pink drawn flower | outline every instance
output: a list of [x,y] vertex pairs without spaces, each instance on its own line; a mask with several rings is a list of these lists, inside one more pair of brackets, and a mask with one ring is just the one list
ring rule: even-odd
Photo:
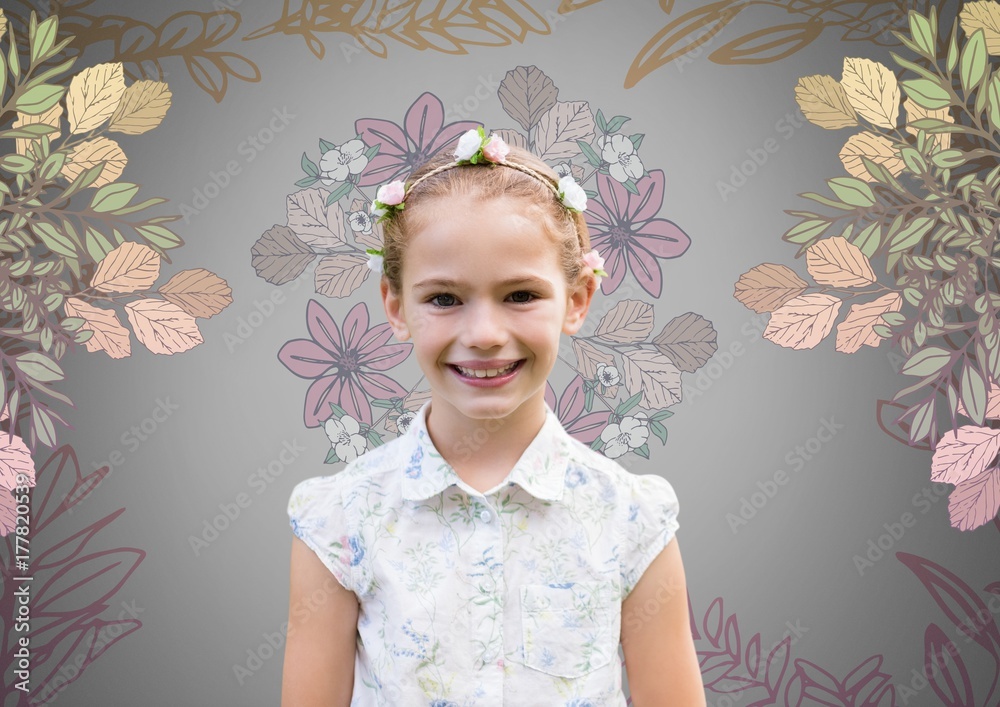
[[367,146],[380,145],[379,152],[369,162],[359,181],[359,186],[371,186],[381,184],[407,174],[425,162],[442,148],[453,143],[465,131],[476,128],[479,124],[473,121],[459,121],[444,125],[445,110],[442,102],[433,94],[425,92],[407,110],[402,126],[384,119],[368,118],[356,120],[355,129]]
[[358,302],[346,315],[343,326],[344,336],[327,310],[317,300],[309,300],[306,314],[307,326],[311,339],[294,339],[284,344],[277,355],[279,359],[294,375],[313,380],[306,394],[304,413],[305,425],[310,428],[321,426],[331,415],[330,402],[336,403],[354,418],[367,424],[372,424],[371,398],[384,399],[407,396],[408,391],[390,377],[372,371],[385,371],[398,365],[409,356],[412,345],[407,343],[389,344],[392,334],[390,324],[383,323],[369,329],[369,316],[366,302]]
[[492,133],[489,140],[483,148],[483,153],[487,160],[497,163],[503,163],[510,151],[509,146],[496,133]]
[[639,194],[632,194],[620,183],[605,174],[598,174],[599,199],[592,199],[584,215],[592,231],[591,244],[602,253],[610,267],[610,274],[602,288],[602,293],[606,295],[615,291],[624,277],[626,270],[630,270],[644,290],[654,297],[659,297],[662,290],[662,275],[657,258],[675,258],[683,254],[690,245],[690,238],[672,221],[655,217],[662,205],[664,188],[664,174],[662,170],[654,170],[636,182]]

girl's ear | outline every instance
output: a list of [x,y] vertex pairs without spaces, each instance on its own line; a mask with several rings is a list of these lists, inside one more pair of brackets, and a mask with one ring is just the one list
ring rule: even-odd
[[410,337],[409,329],[403,316],[402,308],[402,301],[400,297],[392,292],[387,278],[383,275],[380,282],[380,289],[387,318],[389,323],[393,330],[398,341],[405,341]]
[[581,327],[586,318],[594,294],[597,288],[596,278],[588,274],[582,275],[575,288],[567,295],[567,309],[563,327],[563,333],[574,335]]

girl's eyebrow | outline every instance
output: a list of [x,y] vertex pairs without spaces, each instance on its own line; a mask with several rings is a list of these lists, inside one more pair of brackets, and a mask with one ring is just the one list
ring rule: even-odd
[[[417,289],[436,287],[451,288],[461,288],[466,284],[449,278],[430,278],[415,284],[412,288]],[[544,279],[529,275],[521,275],[505,279],[497,283],[498,286],[505,287],[522,284],[533,284],[537,286],[546,286],[548,282]]]

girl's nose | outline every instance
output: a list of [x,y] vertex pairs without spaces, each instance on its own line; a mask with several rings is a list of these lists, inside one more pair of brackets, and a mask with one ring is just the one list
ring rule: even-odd
[[489,349],[504,345],[507,337],[503,315],[498,306],[486,302],[466,307],[466,316],[461,323],[463,344],[470,348]]

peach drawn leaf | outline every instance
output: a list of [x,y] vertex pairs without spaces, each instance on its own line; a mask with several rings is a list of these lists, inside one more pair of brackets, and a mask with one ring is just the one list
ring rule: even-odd
[[756,313],[771,312],[805,292],[810,284],[801,278],[789,267],[783,264],[763,263],[742,274],[735,286],[734,297]]
[[251,263],[257,274],[268,282],[277,285],[284,284],[298,277],[318,255],[287,226],[275,225],[261,236],[251,249],[252,256]]
[[[63,107],[61,103],[56,103],[52,108],[42,114],[30,115],[19,112],[16,120],[11,124],[11,128],[15,129],[34,124],[45,124],[57,129],[47,136],[51,143],[61,135],[61,117],[63,113]],[[29,143],[36,141],[28,138],[16,138],[15,142],[16,152],[21,155],[26,155]]]
[[161,257],[159,253],[145,245],[129,241],[125,241],[113,250],[99,263],[96,271],[91,279],[91,286],[102,292],[130,293],[148,289],[155,281],[159,275]]
[[950,493],[948,506],[950,522],[953,527],[963,531],[973,530],[993,520],[1000,511],[1000,470],[995,465],[978,475],[958,484]]
[[99,136],[77,145],[70,154],[60,173],[72,182],[84,171],[103,164],[102,170],[91,186],[97,188],[113,182],[121,176],[127,163],[127,158],[118,143],[105,136]]
[[627,351],[622,354],[625,384],[631,396],[641,389],[643,394],[639,404],[648,409],[662,409],[678,403],[682,401],[681,373],[673,363],[659,352],[645,349]]
[[541,116],[532,130],[535,148],[541,159],[548,161],[575,157],[580,151],[577,141],[581,140],[590,144],[595,138],[595,119],[587,101],[574,101],[572,102],[557,102]]
[[863,345],[878,347],[883,339],[874,330],[875,325],[885,325],[881,315],[888,312],[899,312],[902,307],[902,295],[897,292],[889,292],[874,300],[862,303],[856,303],[852,305],[846,318],[837,327],[837,333],[835,349],[842,353],[856,353]]
[[603,316],[595,332],[596,336],[607,341],[617,343],[635,343],[643,341],[653,330],[653,308],[651,304],[640,300],[622,300]]
[[994,461],[1000,448],[1000,430],[972,425],[964,425],[956,430],[945,430],[936,446],[932,459],[930,477],[932,481],[954,484],[959,484],[984,472]]
[[35,467],[29,450],[22,438],[17,435],[10,435],[4,432],[0,437],[0,494],[4,488],[9,491],[19,485],[18,478],[19,473],[24,475],[31,481],[28,485],[33,486],[35,481]]
[[596,375],[598,364],[614,365],[614,357],[609,353],[602,351],[586,340],[581,338],[573,337],[572,344],[579,371],[582,377],[586,379],[593,379]]
[[71,134],[77,134],[97,129],[113,115],[125,91],[122,62],[108,62],[85,68],[72,78],[66,98],[66,109]]
[[89,352],[105,351],[113,360],[131,356],[130,332],[119,320],[116,313],[112,310],[98,307],[78,298],[70,297],[65,300],[64,305],[65,311],[68,317],[78,317],[84,319],[86,323],[79,328],[83,330],[89,330],[93,332],[92,336],[83,343]]
[[194,317],[209,318],[221,312],[233,302],[232,291],[225,280],[204,268],[179,271],[157,290],[163,297]]
[[814,243],[806,251],[807,270],[818,284],[841,288],[864,287],[874,284],[877,279],[868,257],[855,245],[841,236],[833,236]]
[[717,332],[710,321],[691,311],[673,318],[653,340],[657,350],[672,361],[682,372],[691,373],[704,366],[717,350]]
[[317,264],[315,271],[315,284],[316,292],[325,296],[341,298],[350,296],[367,278],[372,271],[368,266],[368,257],[352,253],[340,253],[321,258]]
[[162,299],[148,298],[130,302],[125,305],[126,314],[138,338],[152,353],[168,355],[185,351],[204,342],[194,317],[172,303]]
[[793,349],[803,349],[812,348],[821,342],[832,329],[842,303],[839,298],[823,293],[810,293],[798,296],[787,302],[773,312],[762,336],[776,344]]
[[840,159],[846,170],[851,176],[870,182],[876,179],[866,168],[861,158],[865,157],[885,167],[893,177],[900,175],[905,167],[905,163],[898,155],[892,142],[884,136],[868,131],[862,131],[849,137],[839,154]]

